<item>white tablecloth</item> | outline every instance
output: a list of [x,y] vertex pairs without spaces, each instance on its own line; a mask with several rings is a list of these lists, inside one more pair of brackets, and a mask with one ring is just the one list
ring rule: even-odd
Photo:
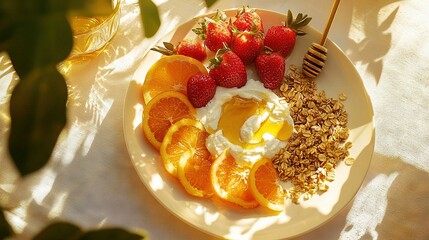
[[[10,121],[8,115],[8,102],[13,85],[17,81],[7,57],[0,54],[0,200],[17,207],[6,215],[14,228],[23,238],[33,235],[54,218],[75,222],[86,228],[113,226],[144,229],[152,239],[215,239],[186,224],[162,207],[143,185],[131,163],[126,147],[122,127],[124,98],[133,74],[147,50],[158,38],[181,23],[207,11],[247,5],[286,13],[289,8],[294,12],[304,12],[313,17],[312,26],[322,32],[332,1],[306,0],[284,0],[220,1],[208,10],[200,0],[157,0],[162,18],[162,25],[157,35],[149,39],[143,37],[139,16],[140,12],[134,0],[126,0],[122,8],[123,12],[119,31],[111,43],[98,57],[73,68],[67,78],[70,94],[68,109],[69,123],[56,147],[51,160],[44,169],[24,179],[18,180],[8,157],[6,143]],[[427,21],[429,2],[418,0],[397,1],[393,0],[343,0],[340,5],[329,36],[345,53],[355,65],[362,77],[375,111],[376,144],[371,166],[363,184],[355,199],[333,219],[319,228],[296,239],[429,239],[429,127],[429,35],[429,25]]]

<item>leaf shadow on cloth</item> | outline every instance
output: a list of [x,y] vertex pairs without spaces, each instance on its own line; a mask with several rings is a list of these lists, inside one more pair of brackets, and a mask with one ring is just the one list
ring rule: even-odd
[[[429,180],[429,173],[406,163],[397,157],[391,157],[376,153],[374,153],[369,171],[365,180],[360,190],[351,203],[329,222],[316,230],[296,239],[296,240],[313,239],[338,239],[342,240],[353,239],[429,239],[429,234],[426,228],[429,224],[429,219],[426,213],[429,212],[429,203],[425,200],[429,199],[429,186],[426,184]],[[329,233],[326,237],[320,234]]]
[[345,5],[350,9],[342,9],[343,12],[349,13],[349,17],[342,16],[342,22],[334,22],[336,28],[333,38],[337,38],[348,32],[348,37],[341,46],[353,63],[365,66],[367,71],[372,75],[378,85],[385,65],[383,58],[388,54],[392,47],[392,33],[390,29],[394,21],[399,10],[399,6],[390,11],[385,19],[379,19],[381,12],[386,11],[387,8],[398,3],[403,0],[362,1],[355,0],[353,3]]

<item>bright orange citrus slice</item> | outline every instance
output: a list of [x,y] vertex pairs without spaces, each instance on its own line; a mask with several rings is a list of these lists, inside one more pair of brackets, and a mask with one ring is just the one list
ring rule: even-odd
[[206,149],[204,150],[199,150],[199,152],[194,154],[188,152],[183,155],[179,161],[177,172],[180,181],[188,193],[194,196],[207,198],[213,196],[214,192],[212,186],[210,182],[210,171],[212,163],[210,152]]
[[203,64],[193,58],[181,55],[174,55],[170,56],[165,56],[161,58],[151,66],[146,75],[142,88],[144,100],[145,104],[146,104],[155,96],[164,91],[178,91],[186,95],[187,91],[187,82],[190,76],[199,73],[207,74],[207,70]]
[[165,168],[168,172],[174,176],[177,176],[177,170],[179,161],[185,153],[190,152],[191,154],[189,158],[194,154],[203,154],[203,157],[206,151],[205,142],[206,138],[208,135],[204,129],[203,125],[199,121],[192,119],[184,118],[172,125],[167,132],[161,145],[160,150],[160,154],[164,164]]
[[256,208],[259,204],[255,199],[252,194],[249,187],[248,180],[249,175],[251,167],[244,165],[239,165],[234,158],[230,155],[229,151],[225,151],[214,161],[211,170],[211,180],[215,193],[221,198],[225,200],[236,204],[245,208]]
[[149,102],[144,108],[142,125],[144,134],[148,140],[156,149],[160,148],[165,135],[172,124],[184,118],[195,118],[196,111],[185,95],[179,92],[171,91],[167,91],[158,95]]
[[278,184],[278,174],[271,160],[266,158],[263,158],[255,163],[252,168],[250,172],[249,180],[250,184],[250,188],[256,200],[263,206],[274,211],[283,211],[285,208],[285,195],[282,186]]
[[194,196],[203,197],[209,197],[213,195],[213,191],[210,181],[210,169],[213,161],[210,153],[204,144],[209,134],[205,130],[203,126],[199,121],[192,119],[182,119],[171,126],[166,135],[160,149],[161,156],[166,170],[173,175],[177,175],[180,181],[188,193]]

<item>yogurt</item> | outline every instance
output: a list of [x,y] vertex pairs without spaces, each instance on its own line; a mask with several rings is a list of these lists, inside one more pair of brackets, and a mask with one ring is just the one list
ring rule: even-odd
[[197,109],[197,116],[203,124],[205,128],[210,134],[206,141],[206,145],[211,154],[217,157],[228,148],[232,156],[241,164],[247,164],[251,165],[256,161],[262,157],[271,158],[281,150],[285,146],[293,131],[293,123],[288,106],[284,99],[280,98],[270,90],[265,88],[260,81],[249,79],[246,85],[240,88],[228,88],[218,87],[215,96],[205,107]]

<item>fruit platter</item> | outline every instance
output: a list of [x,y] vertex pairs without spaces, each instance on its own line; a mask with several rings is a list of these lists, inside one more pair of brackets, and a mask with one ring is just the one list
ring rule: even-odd
[[218,237],[230,239],[275,239],[293,237],[309,231],[328,221],[350,202],[360,187],[370,164],[374,147],[374,133],[372,105],[359,75],[351,62],[335,44],[328,40],[325,45],[329,52],[325,68],[317,78],[308,78],[301,71],[303,57],[311,43],[317,41],[321,34],[311,27],[311,17],[303,13],[293,14],[244,7],[218,11],[188,21],[160,39],[146,55],[135,73],[127,92],[124,107],[124,135],[131,160],[144,185],[161,204],[181,220],[202,231]]

